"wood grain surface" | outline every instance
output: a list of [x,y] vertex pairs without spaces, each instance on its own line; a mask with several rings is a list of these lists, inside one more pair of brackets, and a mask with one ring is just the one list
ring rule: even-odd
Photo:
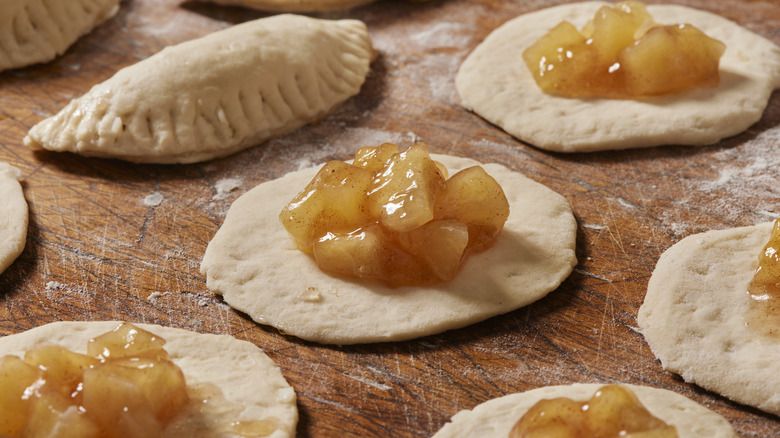
[[[667,146],[638,150],[566,155],[545,152],[519,142],[460,106],[452,80],[461,62],[494,28],[517,15],[563,2],[551,0],[440,0],[417,2],[385,0],[353,10],[313,15],[326,18],[356,18],[366,21],[379,55],[361,92],[322,121],[227,158],[199,164],[171,166],[143,165],[25,149],[21,141],[29,128],[122,67],[144,59],[164,47],[267,14],[238,7],[224,7],[192,1],[125,0],[119,14],[76,43],[66,54],[53,62],[0,74],[0,159],[20,168],[31,217],[27,245],[21,257],[0,277],[0,334],[7,335],[57,320],[130,320],[231,335],[257,344],[275,361],[299,395],[300,437],[424,437],[432,435],[455,413],[501,395],[548,385],[581,382],[627,382],[657,386],[679,392],[727,417],[743,437],[780,436],[780,419],[698,388],[663,370],[636,328],[636,315],[658,255],[680,239],[694,233],[768,221],[779,215],[780,95],[775,92],[761,121],[744,133],[709,147]],[[357,147],[391,141],[406,147],[420,139],[434,151],[501,163],[561,193],[570,202],[578,222],[577,268],[557,290],[531,306],[461,329],[408,342],[342,347],[317,345],[289,337],[233,311],[207,289],[198,267],[208,242],[219,228],[232,201],[255,185],[310,164],[349,157]],[[780,44],[780,0],[679,0],[683,4],[718,13]]]

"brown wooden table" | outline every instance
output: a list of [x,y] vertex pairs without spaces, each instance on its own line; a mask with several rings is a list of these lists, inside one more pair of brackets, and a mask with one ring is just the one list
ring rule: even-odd
[[[383,1],[350,11],[315,14],[327,18],[357,18],[367,22],[379,55],[361,92],[321,122],[227,158],[199,164],[175,166],[142,165],[25,149],[21,140],[29,128],[120,68],[145,58],[166,46],[268,14],[189,1],[125,0],[118,15],[75,44],[65,55],[50,63],[0,74],[0,159],[20,168],[31,215],[27,246],[21,257],[0,277],[0,335],[16,333],[51,321],[118,319],[175,326],[203,332],[224,333],[255,343],[276,361],[299,395],[299,436],[429,437],[454,414],[495,397],[544,385],[580,382],[632,382],[675,390],[727,417],[742,436],[780,436],[780,419],[684,383],[680,378],[664,371],[636,329],[636,314],[657,258],[668,246],[693,233],[767,221],[779,215],[780,95],[774,95],[761,121],[744,133],[709,147],[668,146],[638,150],[566,155],[545,152],[519,142],[460,106],[452,80],[462,60],[491,30],[516,15],[562,2],[558,1],[442,0],[425,2]],[[311,163],[348,158],[357,147],[391,141],[407,146],[419,139],[436,151],[503,163],[566,196],[578,218],[578,266],[558,290],[531,306],[466,328],[407,342],[344,347],[322,346],[287,337],[236,312],[208,291],[197,268],[208,242],[218,229],[231,202],[255,185]],[[780,44],[780,1],[684,0],[675,2],[716,12]]]

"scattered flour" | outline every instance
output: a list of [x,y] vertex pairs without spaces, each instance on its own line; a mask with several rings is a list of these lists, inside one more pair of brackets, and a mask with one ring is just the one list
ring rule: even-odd
[[162,194],[158,192],[154,192],[145,197],[143,201],[146,206],[153,207],[159,206],[162,202],[164,198]]
[[47,293],[64,290],[65,289],[65,285],[56,281],[48,281],[45,289]]
[[472,37],[472,33],[469,26],[463,23],[441,22],[425,28],[423,31],[412,34],[411,38],[413,42],[427,49],[456,48],[468,47],[471,42]]
[[222,179],[216,182],[215,186],[217,193],[212,198],[212,200],[223,200],[227,198],[229,193],[239,187],[243,184],[243,179],[237,178],[229,178],[225,179]]

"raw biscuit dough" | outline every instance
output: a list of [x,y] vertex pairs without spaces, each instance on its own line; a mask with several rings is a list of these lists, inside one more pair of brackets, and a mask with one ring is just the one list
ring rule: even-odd
[[0,5],[0,71],[49,61],[63,53],[81,36],[89,32],[101,23],[115,15],[119,9],[119,0],[1,0]]
[[[188,386],[215,385],[221,390],[225,400],[213,399],[221,402],[236,403],[242,408],[238,418],[224,418],[224,412],[232,412],[227,404],[211,402],[207,415],[217,416],[221,423],[228,422],[274,419],[279,427],[268,437],[277,438],[294,438],[298,417],[295,391],[286,381],[275,363],[253,344],[225,335],[201,334],[181,329],[145,324],[133,324],[138,327],[151,332],[166,340],[165,348],[174,363],[182,369]],[[116,328],[121,323],[116,321],[94,322],[55,322],[17,334],[0,338],[0,356],[11,354],[22,357],[24,352],[40,344],[56,344],[80,353],[85,353],[88,340]],[[178,436],[196,436],[202,438],[239,436],[215,431],[199,430],[195,433]]]
[[20,171],[4,162],[0,162],[0,198],[3,204],[0,216],[0,275],[20,255],[25,247],[28,221],[28,207],[23,194],[22,188],[18,181],[21,175]]
[[691,23],[710,36],[726,43],[726,50],[720,62],[721,84],[715,89],[696,88],[676,94],[638,100],[600,99],[572,99],[545,94],[536,84],[522,57],[523,51],[561,21],[567,20],[580,29],[605,2],[584,2],[562,5],[519,16],[496,29],[465,60],[456,77],[456,85],[463,105],[522,141],[543,149],[561,152],[576,152],[644,147],[669,144],[698,145],[712,144],[723,138],[740,133],[759,120],[773,90],[780,87],[780,48],[768,40],[718,15],[682,6],[664,5],[648,5],[647,9],[659,24]]
[[295,15],[279,15],[247,22],[188,42],[167,48],[147,59],[119,71],[112,77],[71,102],[57,114],[42,121],[32,128],[24,141],[29,147],[75,152],[83,155],[118,158],[136,162],[171,163],[191,163],[228,155],[290,131],[322,117],[333,108],[358,92],[366,77],[374,54],[365,24],[357,20],[324,20]]
[[266,11],[295,12],[305,12],[326,11],[348,9],[370,3],[376,0],[205,0],[214,3],[229,5],[238,5]]
[[[235,201],[228,212],[224,223],[209,244],[201,265],[201,272],[206,275],[208,288],[223,297],[229,305],[251,316],[256,322],[273,326],[285,333],[316,342],[338,344],[396,341],[419,337],[469,325],[529,304],[557,288],[576,265],[575,247],[576,221],[565,199],[548,188],[498,164],[489,164],[482,167],[502,185],[510,205],[510,215],[500,236],[493,247],[481,253],[470,255],[460,274],[451,282],[427,288],[407,287],[394,289],[372,282],[333,277],[320,271],[313,258],[300,251],[277,218],[283,207],[310,182],[318,169],[312,168],[291,173],[282,178],[261,184]],[[431,156],[448,167],[451,175],[459,170],[479,163],[470,159],[438,155]]]
[[[507,437],[514,424],[539,400],[560,397],[565,397],[580,401],[588,400],[604,384],[574,384],[572,385],[550,386],[505,396],[482,403],[471,410],[465,410],[458,413],[432,437],[435,438],[456,438]],[[738,437],[727,420],[718,414],[677,393],[659,388],[633,385],[623,385],[632,390],[642,403],[652,414],[668,424],[676,427],[679,438],[715,438]]]
[[638,314],[638,324],[650,347],[665,369],[680,375],[685,380],[739,402],[753,406],[780,416],[780,338],[765,335],[746,326],[750,302],[747,287],[758,264],[758,255],[769,240],[772,222],[754,226],[712,231],[686,237],[662,254],[650,279],[646,296]]

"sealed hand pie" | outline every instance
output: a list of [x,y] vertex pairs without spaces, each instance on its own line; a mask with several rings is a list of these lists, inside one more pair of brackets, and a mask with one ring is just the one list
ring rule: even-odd
[[322,20],[293,15],[281,15],[249,22],[165,49],[147,59],[119,71],[112,77],[71,102],[57,114],[35,125],[24,139],[27,146],[57,151],[68,151],[90,156],[119,158],[135,162],[170,163],[191,163],[228,155],[292,130],[322,117],[334,107],[358,92],[365,79],[374,54],[365,24],[356,20]]
[[48,61],[63,53],[81,36],[89,32],[96,26],[116,14],[119,9],[119,0],[3,0],[0,4],[0,71]]
[[370,3],[376,0],[205,0],[215,3],[230,5],[238,5],[266,11],[295,12],[308,12],[338,10],[351,8]]
[[566,4],[525,14],[509,21],[491,33],[464,61],[456,76],[456,86],[463,105],[520,140],[542,149],[563,152],[577,152],[644,147],[669,144],[696,145],[712,144],[723,138],[740,133],[759,120],[774,89],[780,87],[780,46],[718,15],[686,7],[673,5],[650,5],[646,8],[656,23],[665,25],[690,23],[708,36],[726,45],[719,66],[719,84],[714,88],[694,87],[675,93],[631,99],[616,99],[599,97],[571,98],[545,92],[537,84],[523,57],[524,52],[552,29],[568,21],[571,36],[586,25],[607,2],[592,1]]
[[[223,224],[209,244],[201,264],[201,272],[206,275],[208,289],[220,294],[231,307],[246,313],[259,323],[271,325],[285,333],[316,342],[338,344],[397,341],[419,337],[469,325],[532,303],[558,287],[575,266],[576,221],[566,200],[548,188],[498,164],[481,165],[487,173],[499,183],[509,203],[509,215],[493,246],[482,252],[471,254],[455,278],[447,282],[426,286],[389,287],[373,281],[330,275],[320,270],[312,257],[299,250],[279,219],[279,213],[312,179],[319,169],[306,169],[260,185],[243,195],[232,204]],[[432,154],[431,158],[447,167],[451,174],[481,163],[465,158]]]

